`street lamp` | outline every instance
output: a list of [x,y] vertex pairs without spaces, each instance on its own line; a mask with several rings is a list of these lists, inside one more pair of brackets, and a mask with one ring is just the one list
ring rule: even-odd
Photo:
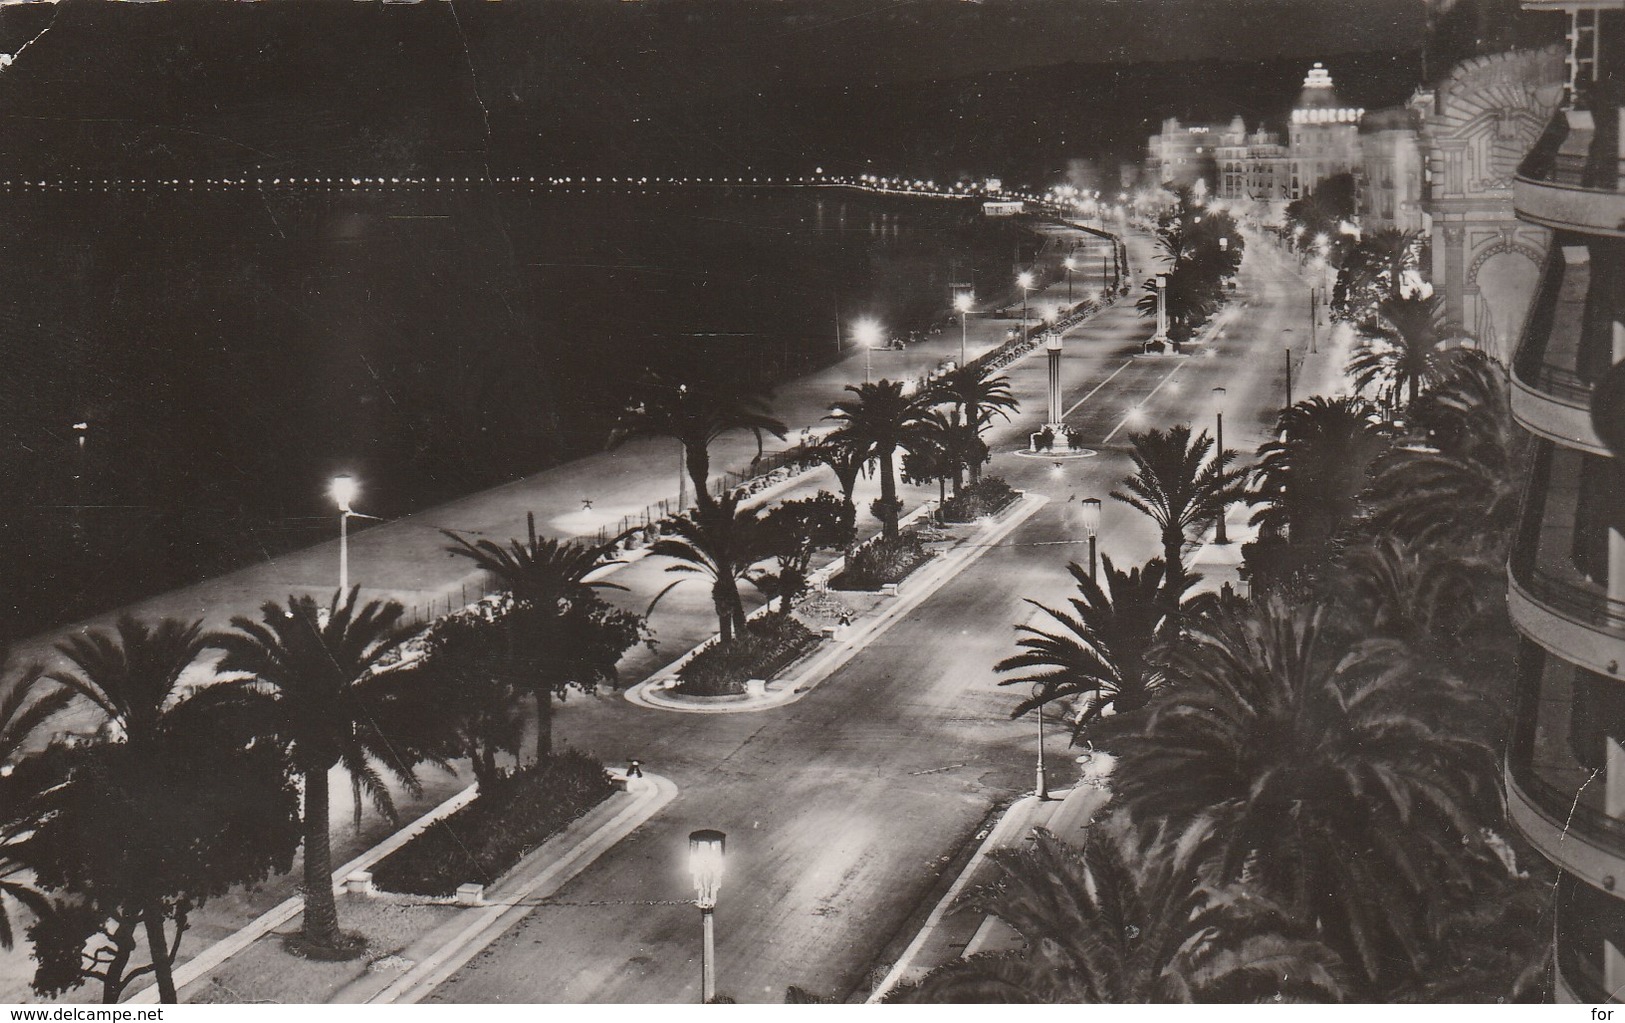
[[957,291],[954,300],[954,306],[961,316],[962,333],[961,338],[960,366],[964,366],[967,358],[966,345],[966,338],[968,314],[974,303],[974,295],[969,289]]
[[[1217,460],[1222,465],[1224,451],[1223,438],[1223,414],[1226,389],[1221,386],[1211,389],[1217,405],[1216,414],[1216,426]],[[1226,524],[1227,507],[1221,503],[1214,539],[1215,544],[1228,544],[1229,540],[1227,535]]]
[[857,322],[854,327],[854,336],[856,340],[865,350],[865,385],[871,382],[871,366],[872,350],[879,342],[882,332],[878,323],[870,319],[865,319]]
[[1028,324],[1028,295],[1034,284],[1034,278],[1032,273],[1024,271],[1017,276],[1017,282],[1022,290],[1023,305],[1022,322],[1022,333],[1024,339],[1026,335]]
[[692,832],[689,837],[689,866],[696,889],[696,906],[701,910],[702,924],[702,1004],[710,1004],[715,998],[715,969],[714,912],[723,871],[726,835],[719,830],[705,829]]
[[1097,537],[1100,525],[1101,501],[1095,498],[1087,498],[1081,502],[1082,508],[1082,525],[1088,536],[1089,548],[1089,574],[1092,582],[1097,581]]
[[[1038,738],[1038,752],[1036,770],[1035,795],[1038,800],[1049,800],[1045,754],[1043,716],[1043,704],[1039,703],[1034,709],[1037,718]],[[1035,699],[1041,698],[1045,690],[1045,683],[1036,683],[1031,692]]]
[[339,587],[341,594],[349,590],[348,555],[348,519],[356,514],[352,508],[352,503],[358,494],[359,488],[356,479],[347,473],[332,477],[329,493],[340,511],[340,580]]
[[1067,290],[1067,299],[1069,308],[1073,302],[1072,279],[1072,272],[1076,269],[1077,263],[1076,258],[1073,254],[1068,254],[1063,261],[1066,272]]

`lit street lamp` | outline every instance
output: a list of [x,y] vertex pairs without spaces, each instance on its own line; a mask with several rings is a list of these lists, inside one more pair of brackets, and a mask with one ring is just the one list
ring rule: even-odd
[[1074,255],[1068,254],[1063,261],[1066,272],[1067,292],[1067,299],[1069,308],[1073,302],[1072,279],[1072,272],[1076,269],[1077,263],[1076,259]]
[[[1226,389],[1221,386],[1214,387],[1212,392],[1217,403],[1216,418],[1216,425],[1217,459],[1222,463],[1224,450],[1223,439],[1223,414]],[[1214,538],[1214,544],[1228,544],[1229,540],[1227,535],[1226,524],[1227,506],[1221,505]]]
[[1028,326],[1028,295],[1034,284],[1034,278],[1032,273],[1023,271],[1018,275],[1017,282],[1022,290],[1023,307],[1022,320],[1022,334],[1025,339]]
[[714,912],[723,871],[725,848],[725,834],[717,830],[706,829],[692,832],[689,837],[689,866],[696,889],[696,906],[701,910],[702,924],[702,1004],[710,1004],[716,996],[715,981],[715,967]]
[[879,324],[869,318],[857,322],[854,327],[854,339],[865,349],[865,384],[871,383],[871,370],[872,350],[879,342],[882,333]]
[[340,511],[340,577],[339,588],[342,593],[349,590],[348,555],[348,520],[354,513],[351,505],[358,493],[358,484],[354,477],[348,474],[340,474],[332,478],[330,485],[330,494]]
[[1089,575],[1092,582],[1097,582],[1097,537],[1100,525],[1101,501],[1095,498],[1087,498],[1081,502],[1082,508],[1082,525],[1088,536],[1089,548]]

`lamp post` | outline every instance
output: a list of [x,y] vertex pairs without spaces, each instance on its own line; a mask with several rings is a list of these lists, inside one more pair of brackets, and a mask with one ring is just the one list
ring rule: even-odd
[[[1223,437],[1223,414],[1226,389],[1221,386],[1211,389],[1217,405],[1216,412],[1216,426],[1217,458],[1221,464],[1224,452]],[[1214,544],[1229,544],[1226,527],[1227,506],[1221,504],[1214,537]]]
[[1081,502],[1082,508],[1082,524],[1088,536],[1089,550],[1089,575],[1092,582],[1097,582],[1097,537],[1100,523],[1101,501],[1095,498],[1087,498]]
[[1032,273],[1024,271],[1018,274],[1017,281],[1022,290],[1023,309],[1022,316],[1022,338],[1026,337],[1028,325],[1028,295],[1034,284],[1034,278]]
[[854,339],[865,349],[865,384],[869,384],[871,380],[871,372],[872,350],[879,341],[881,334],[880,325],[871,319],[865,319],[857,322],[854,328]]
[[1076,268],[1077,262],[1074,255],[1070,254],[1065,257],[1063,263],[1066,271],[1067,293],[1067,300],[1069,308],[1073,302],[1072,277],[1072,273]]
[[[1035,796],[1040,800],[1050,799],[1047,784],[1043,720],[1043,704],[1039,704],[1034,708],[1037,719],[1038,737],[1038,749],[1036,769]],[[1038,683],[1033,686],[1032,694],[1036,699],[1043,694],[1045,687],[1043,683]]]
[[961,345],[959,366],[964,366],[967,360],[967,343],[966,339],[968,314],[974,302],[974,294],[968,289],[956,291],[954,298],[954,305],[961,317]]
[[354,515],[352,503],[358,493],[359,487],[354,477],[348,474],[341,474],[333,477],[330,484],[330,495],[340,510],[340,578],[339,587],[341,594],[349,590],[348,553],[348,520]]
[[696,906],[700,909],[702,921],[702,957],[701,961],[702,981],[702,1004],[710,1004],[715,998],[715,965],[714,912],[723,871],[725,848],[725,834],[719,830],[705,829],[692,832],[689,837],[689,865],[696,889]]

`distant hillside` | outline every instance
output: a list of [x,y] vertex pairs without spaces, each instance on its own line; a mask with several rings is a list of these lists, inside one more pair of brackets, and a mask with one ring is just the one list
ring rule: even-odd
[[[384,174],[546,174],[779,173],[871,167],[934,175],[999,173],[1045,179],[1073,160],[1135,158],[1162,116],[1275,118],[1294,97],[1310,57],[1139,64],[1073,62],[916,79],[909,69],[974,68],[984,55],[962,36],[981,28],[993,50],[1012,33],[1036,33],[1055,0],[958,5],[929,29],[855,0],[808,3],[660,0],[609,16],[601,3],[387,5],[304,0],[251,4],[178,0],[157,4],[68,3],[0,8],[0,43],[12,51],[51,25],[0,78],[0,172],[13,176],[148,176]],[[1371,107],[1404,99],[1421,72],[1415,51],[1325,57],[1349,102]],[[870,12],[863,46],[891,40],[892,60],[853,74],[854,84],[817,84],[845,78],[813,57],[846,8]],[[1121,34],[1124,5],[1069,0],[1081,26]],[[1137,9],[1163,11],[1171,25],[1201,22],[1203,6],[1183,0],[1148,0]],[[776,42],[751,52],[703,51],[703,39],[723,32]],[[1304,0],[1245,0],[1237,6],[1261,25],[1266,14],[1304,7]],[[960,39],[967,49],[914,60],[921,39]],[[1022,61],[1054,55],[1054,41],[1034,35]],[[1302,23],[1309,36],[1328,32],[1323,16]],[[1413,33],[1393,35],[1397,47],[1418,45]]]

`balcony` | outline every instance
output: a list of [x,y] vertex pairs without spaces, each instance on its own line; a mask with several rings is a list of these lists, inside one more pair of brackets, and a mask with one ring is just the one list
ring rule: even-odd
[[1514,416],[1526,430],[1568,446],[1579,446],[1599,455],[1607,452],[1591,426],[1589,410],[1592,382],[1608,369],[1612,359],[1612,330],[1606,316],[1587,308],[1592,275],[1591,249],[1598,248],[1605,264],[1613,257],[1614,243],[1584,244],[1583,236],[1559,235],[1549,253],[1511,369],[1511,403]]
[[1509,564],[1508,608],[1518,629],[1548,649],[1560,651],[1566,659],[1602,675],[1616,675],[1625,663],[1625,554],[1625,540],[1614,520],[1616,511],[1625,506],[1613,460],[1543,441],[1537,444],[1521,517]]
[[1620,158],[1617,132],[1596,132],[1595,123],[1618,117],[1618,105],[1594,101],[1592,110],[1558,111],[1544,134],[1520,166],[1514,180],[1513,204],[1520,218],[1558,230],[1625,238],[1625,193],[1619,188],[1625,164]]

